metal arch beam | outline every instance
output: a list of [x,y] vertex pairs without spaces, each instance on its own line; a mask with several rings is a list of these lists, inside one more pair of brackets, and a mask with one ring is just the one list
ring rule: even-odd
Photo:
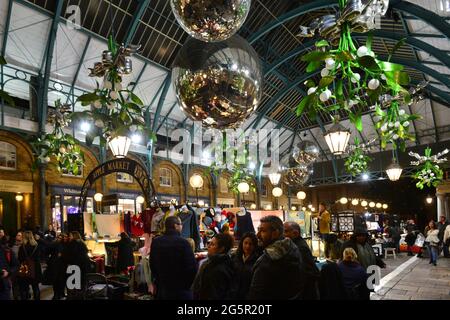
[[434,96],[430,96],[432,97],[429,97],[429,99],[440,104],[440,105],[444,106],[448,108],[450,108],[450,103],[447,102],[442,100],[441,99]]
[[[29,1],[25,0],[14,0],[14,2],[18,3],[26,7],[36,11],[50,18],[52,15],[48,10],[33,3]],[[140,54],[134,54],[134,56],[138,57],[143,60],[149,64],[159,68],[169,73],[170,69],[169,68],[158,63]],[[107,42],[107,39],[100,35],[82,26],[78,31],[84,34],[89,35],[98,40],[104,43]],[[62,16],[59,20],[67,22],[68,20]]]
[[132,40],[135,34],[140,22],[140,20],[145,12],[145,11],[148,6],[150,2],[150,0],[138,0],[138,7],[135,13],[132,18],[132,20],[126,35],[124,42],[125,46],[127,46]]
[[6,48],[8,37],[10,22],[11,20],[12,8],[14,1],[15,0],[9,0],[8,7],[7,15],[5,23],[3,40],[2,41],[2,46],[1,53],[0,55],[4,57],[6,52]]
[[[450,68],[450,59],[449,55],[438,49],[432,46],[421,40],[410,37],[406,37],[406,38],[405,43],[415,48],[426,52],[430,54],[440,61],[446,66]],[[301,45],[287,53],[271,65],[267,67],[267,72],[266,70],[265,75],[271,73],[275,68],[283,63],[288,61],[293,58],[307,50],[313,47],[315,42],[309,42]],[[376,30],[373,32],[373,36],[385,39],[398,41],[403,38],[405,38],[400,35],[384,31]],[[367,37],[367,34],[362,34],[354,33],[355,37]],[[309,47],[305,47],[306,45],[308,43]]]
[[[7,39],[8,39],[9,29],[11,18],[13,2],[15,2],[13,0],[9,0],[8,7],[7,17],[5,23],[4,30],[4,34],[2,42],[2,47],[0,56],[4,57],[6,53]],[[3,97],[0,101],[1,105],[1,115],[0,124],[4,126],[4,100]],[[4,65],[1,65],[0,67],[1,73],[0,84],[2,91],[4,88]]]
[[[404,59],[401,59],[393,57],[391,60],[392,62],[401,64],[412,68],[420,71],[436,79],[445,85],[450,88],[450,79],[442,75],[436,71],[418,62]],[[269,103],[268,101],[268,106],[265,110],[261,112],[259,116],[260,116],[266,113],[290,90],[302,82],[306,80],[318,72],[313,73],[309,73],[292,82],[287,84],[287,88],[285,88],[279,91],[276,96],[273,97]],[[255,123],[254,127],[258,124],[260,120]],[[381,59],[386,57],[380,56]],[[438,93],[442,94],[443,92]]]
[[[405,59],[393,58],[391,60],[392,62],[404,65],[405,66],[410,67],[417,70],[422,72],[434,78],[449,88],[450,88],[450,80],[449,78],[430,68],[425,66],[422,64],[418,62]],[[388,57],[380,56],[380,58],[386,58]]]
[[[337,166],[336,159],[335,155],[332,155],[332,162],[333,170],[335,175],[336,183],[338,180],[338,171]],[[323,134],[327,133],[326,132],[326,130],[322,121],[319,116],[316,116],[316,120],[319,125],[321,129]]]
[[[279,122],[275,128],[273,129],[278,130],[282,127],[286,128],[285,129],[280,135],[280,137],[284,134],[287,129],[288,131],[288,129],[285,125],[286,123],[294,118],[296,118],[296,115],[293,113],[289,114],[291,115],[285,117],[283,121]],[[270,139],[269,136],[266,136],[262,143],[266,141],[269,137],[269,139],[268,142],[272,141],[271,140],[271,136],[270,134]],[[297,127],[298,129],[298,126]]]
[[156,109],[152,127],[152,131],[155,132],[161,111],[167,94],[169,88],[171,83],[171,73],[168,73],[165,80],[164,79],[164,83],[161,95]]
[[450,103],[450,94],[437,88],[433,86],[427,86],[426,89],[432,93],[433,93],[441,98],[448,103]]
[[[300,6],[276,18],[264,26],[250,37],[249,36],[248,42],[253,43],[272,30],[286,22],[306,13],[324,8],[334,7],[338,5],[337,0],[321,0],[319,1],[315,1]],[[417,5],[414,4],[407,1],[396,0],[391,1],[390,8],[398,10],[407,13],[429,24],[438,30],[448,38],[450,38],[450,24],[445,19],[438,15]]]
[[249,43],[253,43],[259,39],[267,33],[276,28],[280,25],[288,21],[306,13],[320,9],[325,8],[332,6],[337,6],[338,4],[336,0],[318,0],[305,4],[304,4],[291,11],[288,12],[278,17],[273,21],[267,24],[257,32],[252,34],[248,39]]
[[[295,80],[287,85],[287,87],[281,90],[267,103],[266,108],[260,112],[255,120],[253,126],[255,130],[262,119],[276,104],[287,92],[293,89],[298,85],[312,76],[319,72],[312,72],[314,73],[309,73]],[[413,68],[427,74],[441,82],[450,88],[450,81],[447,77],[443,76],[434,70],[423,65],[415,61],[406,60],[404,59],[392,58],[391,61],[397,63]],[[303,94],[305,94],[303,90],[299,89]],[[444,92],[440,92],[441,95]]]
[[[407,37],[405,42],[413,47],[431,54],[432,55],[443,63],[450,68],[450,58],[448,55],[432,46],[420,40],[416,39],[412,37]],[[302,53],[314,45],[315,41],[310,41],[289,52],[275,62],[266,69],[265,75],[269,74],[282,64]],[[377,30],[374,32],[374,36],[391,40],[399,41],[402,37],[393,33],[382,31]],[[259,113],[263,115],[264,117],[267,113],[281,97],[278,97],[278,95],[281,91],[271,100],[275,99],[273,103]],[[254,121],[253,129],[257,126],[261,120],[261,115],[259,115]],[[281,90],[288,91],[294,88],[290,87],[286,90],[283,89]],[[356,36],[368,36],[361,34],[356,34]],[[301,91],[303,94],[305,93]],[[279,94],[282,96],[283,94]]]
[[137,87],[138,83],[142,77],[148,65],[149,64],[145,63],[138,75],[138,76],[134,82],[134,83],[131,89],[131,92],[134,92],[135,88]]
[[424,8],[420,6],[407,1],[394,0],[392,3],[392,8],[410,14],[415,17],[429,24],[439,31],[448,38],[450,38],[450,24],[442,17],[435,13]]
[[435,134],[435,141],[438,142],[439,142],[439,135],[438,133],[436,119],[434,110],[433,101],[434,100],[430,99],[430,106],[433,119]]
[[48,98],[48,90],[50,78],[50,74],[56,37],[58,26],[60,19],[64,0],[57,0],[56,8],[51,27],[48,39],[46,50],[47,55],[45,63],[45,68],[41,69],[39,73],[40,83],[41,81],[40,90],[40,100],[38,104],[41,106],[39,114],[39,132],[41,133],[45,131],[45,125],[47,120]]
[[317,40],[312,40],[314,41],[309,41],[303,44],[294,50],[291,51],[286,54],[275,61],[270,65],[266,66],[266,70],[264,71],[264,75],[268,75],[285,62],[290,60],[291,59],[304,52],[313,47],[316,41]]
[[[146,111],[149,112],[153,104],[156,100],[158,96],[159,96],[165,85],[165,81],[163,81],[159,87],[156,93],[152,99],[150,103],[146,108]],[[167,77],[169,74],[166,75],[166,76]]]
[[[450,68],[450,56],[441,50],[436,48],[421,40],[410,36],[405,37],[398,34],[393,33],[380,30],[373,31],[373,36],[376,37],[389,40],[393,40],[398,41],[405,38],[405,43],[411,46],[416,49],[421,50],[431,55],[441,62],[446,66]],[[367,34],[355,33],[354,35],[356,38],[361,37],[367,37]]]
[[164,122],[166,122],[169,117],[169,116],[173,110],[176,106],[178,102],[175,102],[170,109],[167,114],[164,118],[162,122],[158,125],[158,127],[155,132],[156,134],[159,131],[162,126]]
[[[281,89],[267,104],[263,111],[261,110],[253,125],[253,129],[256,129],[259,123],[262,119],[276,104],[287,92],[295,88],[295,87],[311,77],[319,73],[319,71],[315,71],[317,72],[308,73],[296,79],[290,83],[287,84],[286,88]],[[306,94],[303,90],[299,89],[299,90],[302,94]]]
[[[411,33],[409,28],[404,18],[402,13],[400,13],[400,19],[402,24],[405,31],[409,38],[411,35]],[[415,141],[417,146],[420,145],[420,142],[417,130],[416,121],[414,120],[412,121],[414,130],[415,137]],[[417,50],[413,50],[416,62],[417,61],[419,61],[419,54],[418,56]],[[411,115],[412,113],[412,109],[410,105],[408,105],[408,109],[410,113]],[[423,74],[422,76],[425,81],[426,79],[424,75]]]
[[326,153],[322,148],[316,137],[313,135],[310,129],[308,129],[309,133],[313,138],[316,143],[316,144],[319,148],[321,152],[324,156],[327,161],[329,161],[329,159]]
[[67,104],[69,100],[69,97],[73,95],[74,90],[76,82],[77,81],[80,70],[88,50],[91,40],[91,36],[88,36],[85,47],[84,48],[78,64],[77,69],[74,76],[73,80],[71,84],[71,87],[68,98],[67,97],[66,104]]

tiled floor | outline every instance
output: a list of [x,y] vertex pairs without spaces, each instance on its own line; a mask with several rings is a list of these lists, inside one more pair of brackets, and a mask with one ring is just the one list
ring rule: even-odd
[[372,300],[450,300],[450,259],[441,257],[438,259],[437,266],[430,265],[428,258],[407,257],[401,256],[395,262],[390,259],[385,261],[392,272],[401,270],[398,274],[394,273],[390,275],[383,272],[381,276],[386,276],[384,279],[389,281],[384,283],[382,278],[382,287],[375,292],[371,297]]

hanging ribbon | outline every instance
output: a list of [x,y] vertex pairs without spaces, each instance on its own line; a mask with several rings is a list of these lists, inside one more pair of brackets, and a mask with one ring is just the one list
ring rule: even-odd
[[102,62],[98,62],[94,64],[94,68],[89,68],[90,72],[89,76],[94,77],[103,77],[111,69],[116,69],[119,74],[128,74],[132,73],[132,64],[131,55],[135,53],[140,49],[140,45],[132,45],[124,46],[123,44],[117,49],[117,54],[114,58],[113,52],[109,50],[103,51],[102,56]]
[[411,97],[410,101],[407,105],[411,105],[416,103],[425,98],[423,94],[422,95],[422,90],[427,86],[429,82],[427,81],[423,81],[414,87],[412,87],[407,91],[409,92],[399,92],[397,95],[393,96],[389,94],[384,94],[379,97],[379,101],[382,107],[385,108],[389,106],[395,101],[401,103],[405,100],[405,96],[408,95]]
[[446,149],[436,155],[431,155],[431,150],[432,149],[428,148],[425,151],[425,156],[422,156],[417,153],[415,153],[411,151],[409,152],[408,155],[415,158],[419,161],[411,161],[411,165],[417,166],[428,161],[430,161],[436,164],[445,163],[447,160],[447,158],[440,158],[442,157],[448,153],[449,153],[449,149]]
[[55,108],[54,110],[50,110],[48,114],[48,123],[55,125],[59,125],[61,127],[66,127],[70,124],[70,119],[66,116],[71,113],[71,106],[68,104],[61,104],[58,99],[55,103]]
[[300,26],[301,32],[297,35],[303,37],[313,37],[318,32],[321,37],[329,40],[333,44],[339,43],[339,40],[343,26],[347,23],[350,27],[350,31],[361,33],[367,32],[376,28],[376,18],[379,16],[384,16],[387,11],[389,4],[389,0],[349,0],[344,6],[341,11],[335,14],[326,15],[316,19],[308,26]]
[[365,153],[370,151],[371,148],[377,139],[373,138],[372,139],[366,142],[366,143],[351,145],[348,146],[348,153],[350,153],[359,148],[360,149]]

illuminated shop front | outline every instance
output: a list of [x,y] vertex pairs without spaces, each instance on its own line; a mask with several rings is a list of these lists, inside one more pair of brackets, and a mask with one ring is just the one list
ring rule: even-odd
[[[57,232],[66,232],[67,230],[66,224],[69,216],[79,214],[80,212],[79,204],[81,188],[72,186],[50,186],[51,199],[51,203],[52,221],[54,227]],[[92,213],[94,209],[94,202],[93,197],[95,192],[93,191],[89,191],[86,203],[86,212]]]

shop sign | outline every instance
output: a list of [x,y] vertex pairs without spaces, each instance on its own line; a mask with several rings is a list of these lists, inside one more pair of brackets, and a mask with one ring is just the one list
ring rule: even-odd
[[235,199],[231,198],[217,198],[217,203],[220,205],[235,205]]
[[104,195],[102,199],[102,206],[113,206],[118,205],[118,198],[119,200],[118,194],[111,194],[109,195]]
[[114,192],[118,195],[118,199],[135,199],[140,195],[139,193],[127,192],[119,192],[118,190],[110,189],[110,192]]
[[0,180],[0,192],[22,193],[33,193],[33,183],[31,182],[18,181],[4,180]]
[[81,192],[80,206],[84,211],[85,202],[88,190],[93,187],[96,180],[104,176],[114,173],[121,172],[126,173],[134,177],[140,186],[144,197],[149,204],[150,197],[154,196],[154,186],[144,167],[137,162],[129,158],[121,158],[119,159],[114,159],[106,162],[98,166],[89,173],[83,185]]

